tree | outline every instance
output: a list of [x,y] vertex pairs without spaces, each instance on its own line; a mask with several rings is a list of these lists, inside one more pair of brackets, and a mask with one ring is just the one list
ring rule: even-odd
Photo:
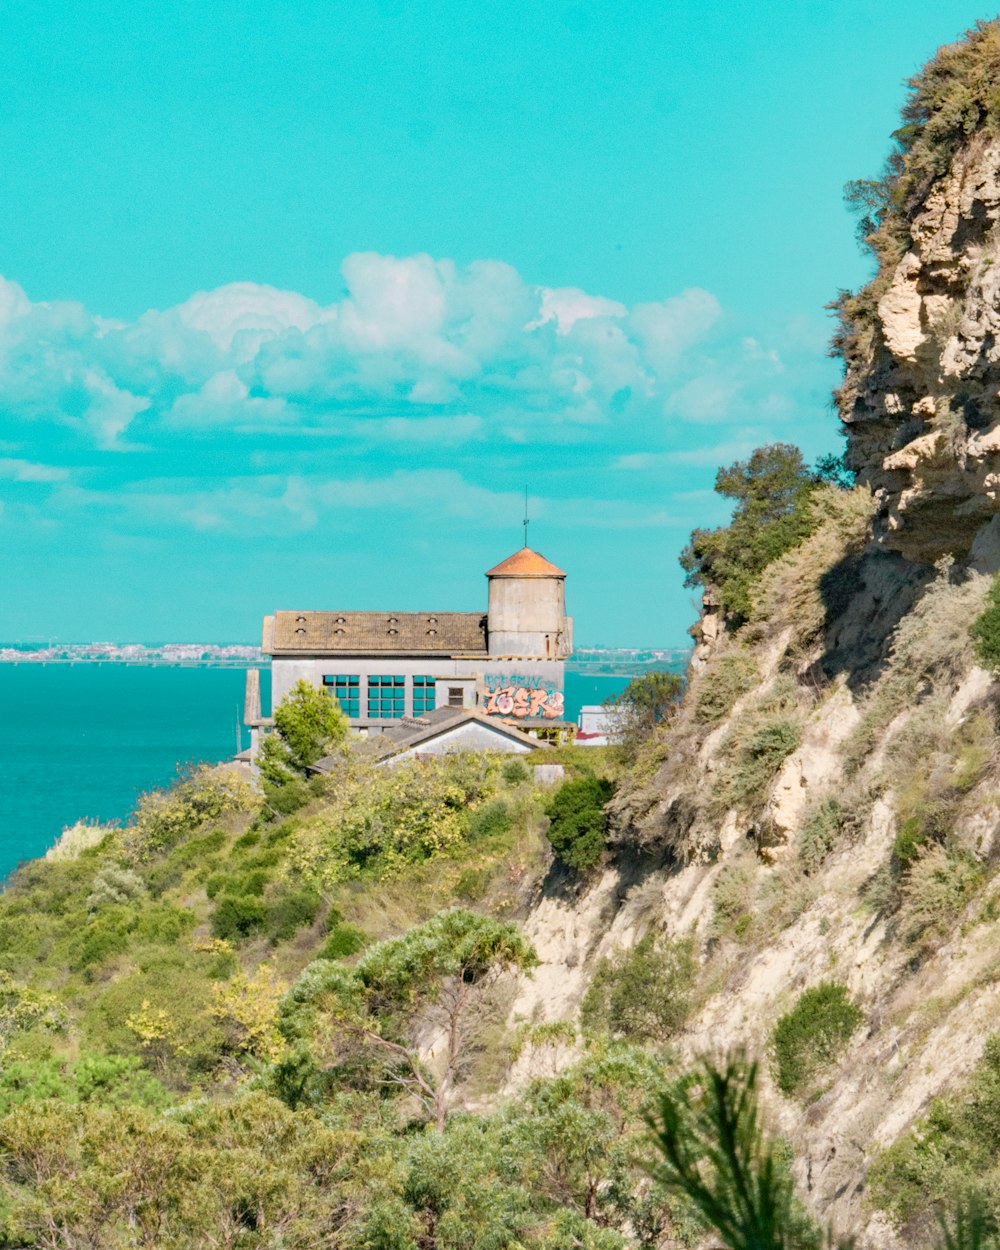
[[798,1202],[788,1167],[780,1153],[765,1140],[760,1123],[757,1095],[758,1066],[736,1057],[720,1068],[708,1061],[661,1095],[657,1114],[650,1121],[660,1159],[652,1174],[665,1189],[688,1197],[730,1250],[820,1250],[824,1239]]
[[714,490],[735,503],[731,524],[712,530],[696,529],[680,558],[688,585],[713,589],[718,595],[723,615],[734,628],[749,618],[752,586],[766,566],[805,539],[816,525],[808,502],[818,480],[809,470],[796,446],[777,442],[757,449],[747,459],[718,470]]
[[[476,1029],[488,1011],[487,991],[508,971],[529,969],[537,963],[535,952],[516,927],[460,908],[441,913],[403,935],[375,946],[352,968],[324,959],[308,966],[283,1002],[283,1029],[289,1040],[307,1043],[324,1053],[331,1066],[362,1071],[367,1078],[412,1094],[425,1106],[440,1131],[445,1125],[450,1094],[465,1066]],[[428,1036],[436,1037],[430,1056],[424,1059]]]
[[591,776],[572,779],[564,783],[549,800],[545,807],[550,823],[546,834],[556,856],[569,867],[579,872],[585,872],[597,866],[605,848],[607,825],[606,806],[614,794],[611,781]]
[[330,744],[345,740],[349,730],[349,721],[334,697],[301,678],[285,696],[274,713],[274,731],[263,739],[260,754],[260,769],[265,782],[279,787],[297,778],[304,778],[309,767],[321,757]]
[[683,680],[678,674],[662,671],[655,671],[634,678],[624,690],[604,702],[612,727],[613,735],[628,753],[653,735],[658,724],[667,719],[674,713],[684,685]]

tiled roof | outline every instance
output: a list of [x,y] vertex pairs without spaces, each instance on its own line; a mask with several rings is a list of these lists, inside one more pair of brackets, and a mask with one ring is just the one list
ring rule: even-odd
[[485,615],[481,613],[406,613],[306,611],[281,611],[275,613],[269,639],[265,630],[265,650],[272,654],[293,652],[306,653],[336,652],[350,654],[381,652],[485,656],[487,652],[487,628]]
[[566,577],[565,573],[537,552],[526,546],[518,551],[487,572],[486,577]]

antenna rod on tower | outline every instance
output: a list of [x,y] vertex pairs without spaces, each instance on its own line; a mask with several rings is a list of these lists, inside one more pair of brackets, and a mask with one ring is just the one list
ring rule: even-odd
[[524,528],[524,546],[528,547],[528,529],[529,525],[528,506],[528,488],[526,485],[525,490],[525,508],[523,524]]

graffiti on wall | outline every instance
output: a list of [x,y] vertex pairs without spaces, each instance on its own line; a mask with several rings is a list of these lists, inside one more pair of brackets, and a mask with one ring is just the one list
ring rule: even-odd
[[564,712],[564,696],[562,691],[527,683],[520,679],[496,678],[488,677],[485,683],[483,709],[487,715],[512,716],[518,719],[560,719]]

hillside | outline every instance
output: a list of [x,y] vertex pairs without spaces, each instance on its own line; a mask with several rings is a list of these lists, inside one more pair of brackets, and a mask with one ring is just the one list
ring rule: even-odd
[[[888,170],[851,190],[877,270],[868,286],[836,301],[847,461],[806,466],[795,448],[776,443],[719,472],[718,490],[735,505],[729,525],[695,532],[682,562],[705,599],[683,698],[634,706],[619,748],[561,751],[566,784],[548,791],[522,761],[469,755],[383,772],[348,746],[330,705],[276,738],[260,789],[229,768],[200,770],[145,798],[123,828],[74,827],[45,860],[22,867],[0,897],[0,1245],[60,1250],[165,1247],[378,1250],[663,1250],[719,1244],[704,1217],[657,1160],[644,1116],[674,1105],[690,1133],[705,1123],[706,1076],[690,1077],[700,1055],[756,1058],[777,1187],[793,1177],[800,1200],[767,1246],[819,1247],[826,1225],[864,1249],[944,1245],[937,1219],[978,1210],[976,1230],[956,1230],[949,1245],[995,1247],[1000,1210],[1000,378],[994,263],[1000,247],[1000,24],[984,24],[936,56],[912,83]],[[306,779],[320,742],[343,761],[328,777]],[[694,1167],[711,1172],[711,1142]]]

